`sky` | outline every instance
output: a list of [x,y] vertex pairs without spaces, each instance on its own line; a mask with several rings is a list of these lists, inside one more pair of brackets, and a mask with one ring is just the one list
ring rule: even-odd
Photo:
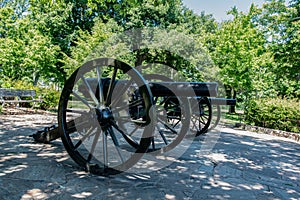
[[201,13],[201,11],[205,11],[206,14],[213,14],[214,18],[218,21],[220,22],[223,20],[227,20],[232,18],[228,15],[226,15],[226,12],[235,6],[237,7],[239,11],[247,12],[253,2],[256,5],[261,6],[264,2],[264,0],[183,0],[183,4],[194,11],[196,13]]

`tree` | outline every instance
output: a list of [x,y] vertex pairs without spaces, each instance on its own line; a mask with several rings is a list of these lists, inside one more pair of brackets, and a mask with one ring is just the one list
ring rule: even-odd
[[0,38],[5,38],[11,36],[13,36],[14,32],[12,31],[14,31],[13,27],[14,27],[16,22],[16,18],[13,9],[10,7],[3,7],[5,8],[0,8]]
[[[71,60],[72,66],[78,66],[78,63],[82,63],[86,56],[92,53],[93,48],[98,48],[98,53],[102,52],[100,56],[110,55],[116,57],[121,56],[127,63],[131,63],[134,66],[139,66],[145,63],[153,62],[154,60],[173,65],[178,66],[181,70],[190,73],[187,73],[191,80],[199,81],[203,79],[195,65],[199,64],[203,65],[203,63],[197,63],[197,59],[203,59],[203,55],[208,53],[203,51],[204,48],[200,39],[206,32],[214,30],[217,26],[212,17],[203,13],[199,16],[186,8],[182,4],[180,0],[164,1],[165,0],[157,1],[133,1],[119,1],[119,5],[113,7],[112,11],[114,18],[108,21],[99,18],[95,21],[95,25],[91,31],[80,31],[80,35],[75,41],[76,45],[72,47]],[[118,38],[122,42],[110,41],[107,44],[100,44],[113,33],[119,33]],[[190,40],[194,40],[194,44],[184,44],[185,41],[180,41],[175,37],[179,34],[186,35]],[[193,62],[186,62],[182,60],[183,57]],[[191,53],[187,53],[193,51],[198,51],[198,55]],[[143,40],[146,44],[153,43],[150,46],[144,45]],[[99,46],[109,47],[104,50]],[[210,63],[210,60],[205,60],[206,63]],[[172,52],[169,48],[173,48]],[[126,33],[129,38],[126,38]]]
[[52,44],[50,39],[39,32],[34,25],[31,24],[29,18],[25,17],[21,18],[16,18],[15,13],[11,7],[5,7],[0,9],[1,18],[0,23],[4,25],[0,31],[1,38],[0,49],[0,61],[1,65],[0,67],[2,79],[19,80],[25,80],[30,83],[35,84],[37,83],[39,77],[41,77],[45,80],[49,80],[51,75],[54,79],[58,78],[54,69],[57,61],[57,55],[60,50],[58,46]]
[[[71,54],[69,57],[66,53],[64,56],[64,69],[67,73],[69,75],[77,68],[81,66],[85,62],[93,56],[93,53],[101,52],[102,50],[101,44],[115,33],[121,32],[122,28],[113,20],[111,20],[105,23],[99,19],[95,21],[95,24],[91,31],[92,32],[80,30],[78,33],[78,37],[76,38],[75,45],[71,47]],[[96,55],[101,57],[109,55]]]
[[256,21],[258,27],[264,32],[268,47],[273,52],[275,61],[272,70],[275,75],[274,79],[276,80],[274,83],[280,96],[296,97],[300,98],[300,67],[299,69],[300,61],[299,57],[300,41],[300,36],[299,32],[300,22],[295,20],[300,14],[299,7],[300,3],[299,0],[291,0],[289,6],[286,5],[284,0],[273,0],[263,5]]
[[[265,89],[267,82],[263,80],[259,76],[262,71],[267,71],[267,67],[272,63],[272,55],[268,53],[264,46],[265,40],[263,35],[254,25],[251,20],[252,15],[256,12],[256,7],[252,5],[248,14],[240,13],[235,7],[228,12],[234,16],[233,21],[226,21],[222,23],[220,28],[216,33],[215,39],[216,47],[212,54],[216,65],[220,67],[220,73],[221,79],[225,87],[227,98],[241,98],[241,95],[244,95],[246,99]],[[234,112],[234,107],[231,107],[230,112]]]
[[13,8],[14,14],[15,12],[15,17],[20,18],[22,18],[26,13],[28,9],[29,5],[29,1],[27,0],[13,0],[15,1],[7,0],[0,0],[0,8],[6,8],[10,7]]

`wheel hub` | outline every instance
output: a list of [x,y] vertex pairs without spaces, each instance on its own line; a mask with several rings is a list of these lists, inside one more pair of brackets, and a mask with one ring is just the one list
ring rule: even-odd
[[107,124],[113,119],[113,115],[111,110],[109,109],[111,108],[106,107],[104,108],[97,108],[96,111],[97,119],[101,126],[109,125]]

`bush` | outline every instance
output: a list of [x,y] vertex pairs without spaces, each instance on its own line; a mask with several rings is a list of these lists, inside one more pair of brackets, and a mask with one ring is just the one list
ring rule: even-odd
[[40,108],[46,110],[53,109],[57,108],[59,101],[60,96],[60,92],[53,89],[40,89],[38,93],[43,101],[40,105]]
[[245,108],[246,122],[252,125],[260,126],[268,128],[277,129],[285,131],[295,132],[300,133],[300,101],[297,99],[265,98],[263,99],[257,99],[249,101],[246,110]]

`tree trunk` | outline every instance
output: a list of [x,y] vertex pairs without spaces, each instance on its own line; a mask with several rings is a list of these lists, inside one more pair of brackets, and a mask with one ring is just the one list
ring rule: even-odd
[[[226,98],[232,99],[231,98],[235,99],[236,97],[236,93],[237,93],[232,87],[228,85],[224,85],[226,94]],[[235,113],[235,105],[232,105],[230,106],[229,107],[228,113]]]
[[[235,109],[235,105],[230,105],[229,108],[229,113],[235,113],[236,112]],[[233,99],[236,99],[236,93],[237,93],[234,89],[233,91]]]
[[141,66],[144,60],[144,57],[140,49],[139,48],[136,52],[136,53],[135,67],[137,67]]
[[33,85],[36,86],[38,82],[40,76],[39,73],[34,73],[34,78],[33,76],[34,81],[33,79]]

